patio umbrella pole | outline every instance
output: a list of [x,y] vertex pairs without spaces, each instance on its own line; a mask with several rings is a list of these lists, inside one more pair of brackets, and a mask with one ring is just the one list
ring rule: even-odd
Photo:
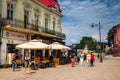
[[57,50],[55,50],[55,54],[56,56],[54,57],[57,57]]
[[36,53],[34,48],[34,50],[34,62],[35,60],[35,55]]

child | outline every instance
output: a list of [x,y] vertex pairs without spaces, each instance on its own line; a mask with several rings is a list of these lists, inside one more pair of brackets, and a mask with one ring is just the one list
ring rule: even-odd
[[14,72],[17,66],[16,60],[14,58],[12,61],[12,66]]
[[71,57],[71,66],[74,67],[75,63],[73,54]]

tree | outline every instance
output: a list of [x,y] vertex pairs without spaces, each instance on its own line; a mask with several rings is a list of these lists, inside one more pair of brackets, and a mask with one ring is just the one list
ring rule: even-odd
[[96,42],[97,44],[96,40],[91,37],[83,37],[80,42],[81,43],[77,45],[77,48],[84,49],[85,45],[87,45],[89,50],[96,50]]
[[110,47],[111,43],[113,43],[113,29],[110,29],[107,34],[107,40]]

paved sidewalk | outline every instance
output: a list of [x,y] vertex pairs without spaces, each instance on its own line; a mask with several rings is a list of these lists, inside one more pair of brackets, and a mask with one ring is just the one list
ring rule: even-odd
[[23,72],[23,68],[16,69],[18,70],[14,72],[13,73],[11,68],[8,68],[0,69],[0,80],[120,80],[120,58],[115,58],[111,56],[106,56],[101,64],[100,62],[96,60],[95,62],[95,66],[91,67],[86,67],[88,66],[82,67],[81,67],[78,65],[74,66],[76,67],[72,67],[69,65],[62,65],[58,66],[55,68],[51,68],[41,69],[33,71],[31,75],[29,74],[24,75]]

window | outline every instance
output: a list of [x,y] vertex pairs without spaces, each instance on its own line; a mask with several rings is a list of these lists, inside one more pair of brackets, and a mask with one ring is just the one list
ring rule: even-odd
[[39,15],[35,14],[35,25],[37,25],[38,27]]
[[29,23],[29,11],[28,10],[24,10],[24,28],[26,28]]
[[9,3],[7,3],[7,19],[13,20],[13,4]]
[[59,18],[57,21],[57,27],[60,33],[62,31],[61,28],[61,23]]
[[48,18],[45,18],[45,31],[49,30],[48,29]]
[[1,12],[0,14],[0,20],[1,18]]
[[55,21],[53,21],[53,31],[55,31],[55,25],[56,27],[55,22]]
[[116,30],[114,32],[114,43],[117,44],[118,44],[118,34]]
[[15,53],[15,45],[9,44],[7,44],[7,53]]

